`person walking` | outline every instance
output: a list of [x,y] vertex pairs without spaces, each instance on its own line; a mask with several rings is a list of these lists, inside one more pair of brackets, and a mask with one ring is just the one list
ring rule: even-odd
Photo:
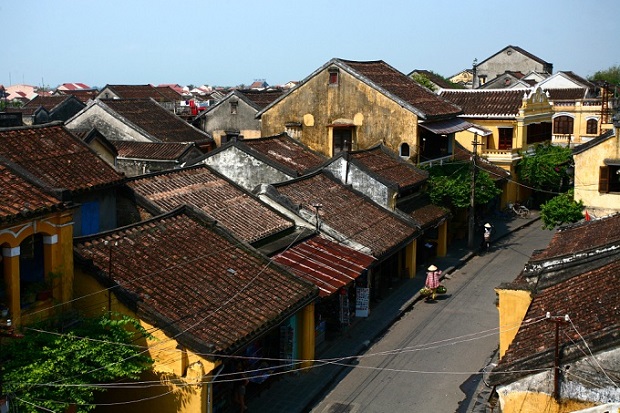
[[493,228],[491,224],[487,222],[484,226],[483,241],[483,247],[487,252],[490,248],[490,243],[491,239],[492,231]]
[[439,288],[440,282],[440,278],[442,271],[438,269],[435,265],[430,265],[427,269],[427,274],[425,283],[425,287],[431,290],[431,295],[427,296],[426,301],[434,301],[436,297],[437,291],[438,286]]

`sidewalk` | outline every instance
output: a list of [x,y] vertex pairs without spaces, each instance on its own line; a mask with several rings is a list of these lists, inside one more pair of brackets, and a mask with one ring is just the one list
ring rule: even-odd
[[[402,314],[410,309],[416,301],[420,300],[419,291],[424,285],[426,274],[425,265],[420,265],[413,279],[403,280],[389,295],[371,309],[369,317],[357,321],[336,340],[317,352],[316,358],[320,360],[331,360],[360,354],[376,339],[382,335]],[[316,367],[297,373],[285,374],[257,396],[248,395],[247,405],[249,413],[282,413],[307,412],[322,394],[347,367],[342,365],[326,364]],[[455,241],[450,247],[447,256],[437,258],[432,262],[443,271],[443,276],[449,275],[474,256],[478,251],[471,252],[467,247],[467,239]],[[513,232],[539,219],[539,211],[533,211],[528,219],[517,218],[506,220],[496,217],[485,219],[495,227],[491,245]],[[476,234],[476,246],[482,238],[482,232],[479,228],[480,234]],[[343,363],[349,363],[346,358]]]

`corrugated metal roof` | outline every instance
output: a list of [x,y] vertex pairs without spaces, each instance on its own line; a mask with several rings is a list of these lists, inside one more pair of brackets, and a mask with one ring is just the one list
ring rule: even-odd
[[332,241],[320,236],[315,236],[273,257],[273,260],[287,267],[295,274],[313,283],[319,288],[320,296],[329,296],[359,277],[375,261],[373,257]]

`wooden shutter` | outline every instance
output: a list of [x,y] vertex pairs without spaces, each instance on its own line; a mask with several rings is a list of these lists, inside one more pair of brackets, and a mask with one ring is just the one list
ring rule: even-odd
[[609,176],[610,170],[609,166],[600,166],[599,179],[599,192],[604,193],[609,193],[609,180],[610,182]]

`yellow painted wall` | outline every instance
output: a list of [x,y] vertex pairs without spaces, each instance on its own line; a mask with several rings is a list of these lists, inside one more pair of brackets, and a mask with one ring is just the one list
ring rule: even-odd
[[604,165],[604,159],[620,159],[620,137],[618,136],[619,130],[616,128],[616,136],[606,140],[597,145],[592,147],[585,151],[574,155],[575,169],[574,183],[575,195],[575,200],[582,200],[589,213],[595,216],[602,216],[620,211],[620,193],[599,193],[598,190],[600,167]]
[[[200,355],[183,349],[179,343],[141,319],[141,325],[153,335],[153,339],[145,339],[136,343],[148,349],[149,356],[155,361],[152,371],[144,374],[144,379],[158,383],[157,387],[134,388],[130,391],[124,390],[110,390],[106,395],[106,400],[118,401],[156,398],[143,402],[96,408],[97,412],[144,413],[158,411],[172,411],[182,413],[207,413],[208,375],[212,373],[219,363],[211,361]],[[108,311],[108,294],[104,287],[93,277],[76,268],[75,275],[75,308],[91,316],[95,316]],[[112,311],[138,318],[136,314],[117,300],[112,293]]]
[[499,341],[499,358],[501,359],[516,335],[532,300],[531,292],[523,290],[498,289],[495,289],[498,298],[499,326],[500,330]]
[[289,122],[299,122],[303,124],[301,141],[310,148],[332,157],[332,148],[329,124],[338,120],[349,121],[357,125],[352,150],[367,149],[382,141],[397,154],[401,143],[405,142],[409,144],[412,153],[417,152],[417,116],[355,78],[341,69],[339,86],[328,85],[329,72],[325,70],[316,75],[275,105],[262,114],[262,136],[273,136],[285,131],[285,124]]
[[0,227],[0,247],[5,248],[17,248],[28,237],[35,234],[57,238],[54,243],[44,245],[44,264],[46,280],[52,284],[53,296],[51,301],[41,302],[37,307],[22,311],[20,303],[20,289],[19,256],[9,257],[3,257],[2,264],[4,279],[9,299],[8,305],[14,326],[31,323],[49,317],[54,312],[59,312],[61,308],[56,304],[69,302],[73,295],[73,217],[72,210],[66,210],[47,215],[47,216],[17,224]]
[[594,404],[581,402],[573,400],[562,400],[560,404],[549,394],[542,393],[520,392],[511,392],[506,395],[500,396],[501,413],[569,413],[595,406]]

